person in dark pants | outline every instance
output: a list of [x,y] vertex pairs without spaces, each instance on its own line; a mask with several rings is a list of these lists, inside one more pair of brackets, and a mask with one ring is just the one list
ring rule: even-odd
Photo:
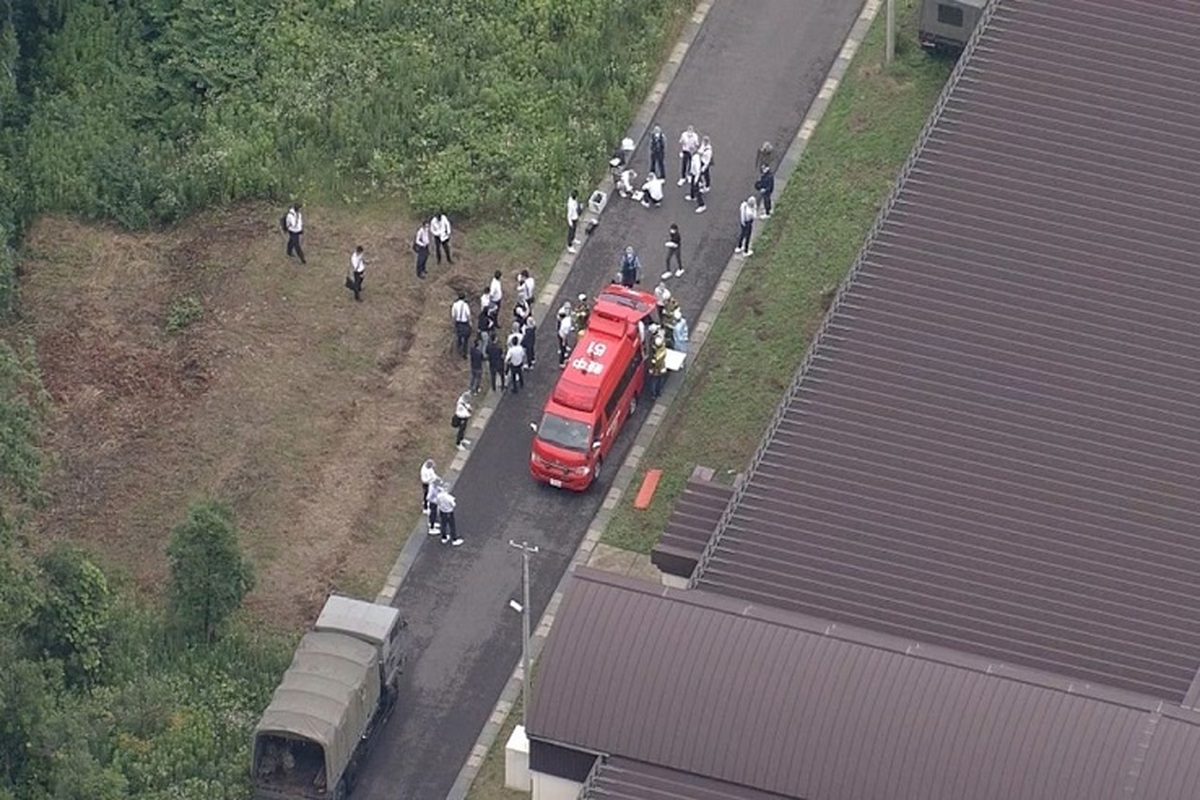
[[627,246],[619,266],[620,280],[621,284],[626,287],[632,289],[641,279],[642,266],[633,246]]
[[471,311],[465,293],[459,291],[457,299],[452,305],[451,312],[452,319],[455,329],[456,349],[463,358],[467,358],[468,344],[471,332],[470,317]]
[[505,369],[503,350],[500,343],[494,335],[489,341],[486,348],[486,354],[489,367],[491,388],[493,392],[497,391],[497,381],[499,381],[499,389],[503,390],[505,386],[504,368]]
[[440,525],[437,502],[438,496],[442,490],[443,486],[443,482],[440,478],[435,476],[429,485],[426,497],[426,512],[428,515],[428,531],[429,535],[438,535],[440,532]]
[[578,191],[572,190],[567,201],[566,215],[567,227],[567,246],[568,252],[574,254],[576,251],[576,241],[577,226],[580,215],[580,207],[578,199]]
[[470,383],[469,390],[473,394],[478,394],[481,388],[484,356],[480,343],[479,338],[475,338],[472,343],[469,355],[470,371]]
[[766,219],[771,216],[772,206],[772,197],[775,186],[775,177],[769,164],[762,166],[760,177],[755,184],[755,189],[759,191],[760,195],[760,204],[762,209],[761,218]]
[[422,465],[420,471],[420,475],[422,490],[421,498],[423,511],[427,513],[429,504],[429,493],[430,487],[434,482],[440,480],[436,472],[436,465],[433,459],[429,458]]
[[556,333],[558,341],[558,359],[560,368],[564,367],[571,351],[570,338],[573,326],[573,317],[570,301],[565,301],[557,313],[557,326]]
[[655,174],[661,179],[665,179],[665,160],[666,138],[660,126],[655,125],[650,140],[650,172]]
[[701,152],[697,152],[692,156],[689,169],[690,189],[686,199],[697,201],[696,213],[702,213],[706,211],[706,202],[702,188],[702,178],[704,171]]
[[521,345],[525,349],[528,368],[533,368],[536,364],[536,357],[535,352],[537,325],[531,314],[525,321],[522,327]]
[[461,546],[465,541],[457,534],[455,517],[456,499],[446,488],[439,493],[437,504],[440,521],[441,534],[440,542],[455,547]]
[[454,426],[457,430],[456,439],[456,448],[464,451],[471,443],[464,438],[472,412],[469,392],[464,391],[457,399],[454,417]]
[[303,221],[300,202],[294,202],[285,217],[285,226],[287,230],[288,238],[286,250],[286,254],[289,258],[294,254],[298,257],[302,264],[307,264],[301,244],[301,240],[303,233]]
[[[661,276],[664,281],[673,275],[676,277],[682,276],[684,270],[681,259],[681,237],[678,225],[672,222],[669,229],[668,239],[665,245],[667,250],[666,269]],[[676,268],[672,274],[671,267],[672,260],[675,260]]]
[[416,255],[416,273],[418,278],[423,279],[427,272],[427,264],[429,252],[430,236],[428,224],[423,222],[419,228],[414,238],[413,249]]
[[505,362],[509,371],[509,385],[513,394],[519,394],[523,386],[523,373],[526,361],[526,352],[519,339],[508,347],[505,357]]
[[351,257],[351,275],[348,279],[347,286],[353,293],[355,301],[361,302],[361,294],[365,271],[365,259],[363,246],[358,245]]
[[444,210],[430,219],[429,228],[435,247],[436,262],[440,265],[442,258],[442,251],[445,251],[446,260],[448,265],[453,265],[450,248],[451,224]]
[[757,217],[757,205],[755,197],[751,195],[741,203],[739,211],[740,229],[738,244],[734,252],[748,257],[754,254],[751,248],[751,240],[753,224]]

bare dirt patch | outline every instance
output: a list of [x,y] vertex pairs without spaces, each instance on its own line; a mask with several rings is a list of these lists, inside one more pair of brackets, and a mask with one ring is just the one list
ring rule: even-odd
[[[213,496],[232,504],[258,568],[259,584],[249,601],[251,613],[275,625],[298,626],[311,617],[330,588],[373,594],[417,517],[417,466],[426,455],[449,461],[453,431],[444,423],[468,377],[465,363],[450,356],[449,306],[459,288],[479,288],[496,267],[510,274],[523,265],[504,253],[473,253],[470,230],[456,232],[455,267],[431,267],[429,279],[417,281],[408,244],[416,223],[401,207],[381,205],[355,209],[307,208],[306,267],[284,256],[277,208],[244,205],[198,217],[166,233],[136,234],[54,218],[39,220],[29,237],[22,266],[21,317],[8,333],[32,337],[54,408],[48,445],[56,460],[47,485],[53,501],[35,520],[35,538],[44,543],[71,541],[96,551],[107,565],[125,572],[143,592],[156,595],[166,578],[165,540],[192,500]],[[356,303],[342,285],[352,247],[362,243],[369,259],[363,303]],[[201,318],[174,335],[166,332],[172,305],[186,295],[200,300]]]

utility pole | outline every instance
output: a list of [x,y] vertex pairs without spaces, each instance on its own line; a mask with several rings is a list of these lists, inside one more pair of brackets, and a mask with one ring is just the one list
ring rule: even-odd
[[886,5],[885,64],[891,64],[894,58],[895,42],[895,21],[894,0],[886,0]]
[[531,677],[530,649],[531,631],[531,621],[529,559],[530,555],[539,553],[539,548],[523,541],[519,543],[510,539],[509,545],[522,551],[522,566],[523,602],[520,609],[522,616],[523,629],[522,644],[522,670],[523,674],[522,687],[522,725],[527,730],[526,724],[529,706]]

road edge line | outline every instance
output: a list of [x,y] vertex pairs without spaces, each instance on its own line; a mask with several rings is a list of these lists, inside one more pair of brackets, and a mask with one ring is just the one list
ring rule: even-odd
[[[587,564],[614,511],[639,469],[641,460],[661,425],[681,383],[672,380],[651,409],[583,539],[554,592],[530,640],[530,662],[536,664],[551,629],[566,588],[577,566]],[[805,113],[798,131],[781,160],[776,176],[778,194],[782,194],[817,125],[823,117],[835,92],[867,34],[884,0],[865,0],[818,92]],[[523,680],[523,666],[519,663],[511,675],[446,800],[463,800],[519,697]],[[746,260],[733,256],[727,263],[689,338],[689,356],[698,353],[738,278]],[[658,81],[650,95],[659,103],[666,92],[657,93]],[[714,0],[704,0],[702,22]],[[671,73],[672,79],[682,60],[681,56]],[[771,223],[769,219],[759,221],[764,228]],[[692,23],[701,11],[699,5]],[[690,43],[699,29],[697,24]]]

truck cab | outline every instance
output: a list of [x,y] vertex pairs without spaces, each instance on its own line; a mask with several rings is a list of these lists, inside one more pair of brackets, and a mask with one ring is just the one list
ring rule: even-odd
[[987,0],[923,0],[919,17],[918,32],[920,45],[928,50],[952,53],[960,52],[966,45],[985,7]]
[[403,624],[395,608],[336,595],[329,597],[314,629],[303,637],[288,668],[255,729],[252,744],[252,783],[256,800],[344,800],[353,785],[359,763],[394,706],[401,667],[400,634]]
[[612,284],[599,294],[589,316],[587,327],[579,338],[561,376],[547,401],[531,447],[530,470],[536,480],[558,488],[582,491],[600,477],[603,463],[625,423],[635,412],[645,379],[643,338],[656,304],[653,295]]

